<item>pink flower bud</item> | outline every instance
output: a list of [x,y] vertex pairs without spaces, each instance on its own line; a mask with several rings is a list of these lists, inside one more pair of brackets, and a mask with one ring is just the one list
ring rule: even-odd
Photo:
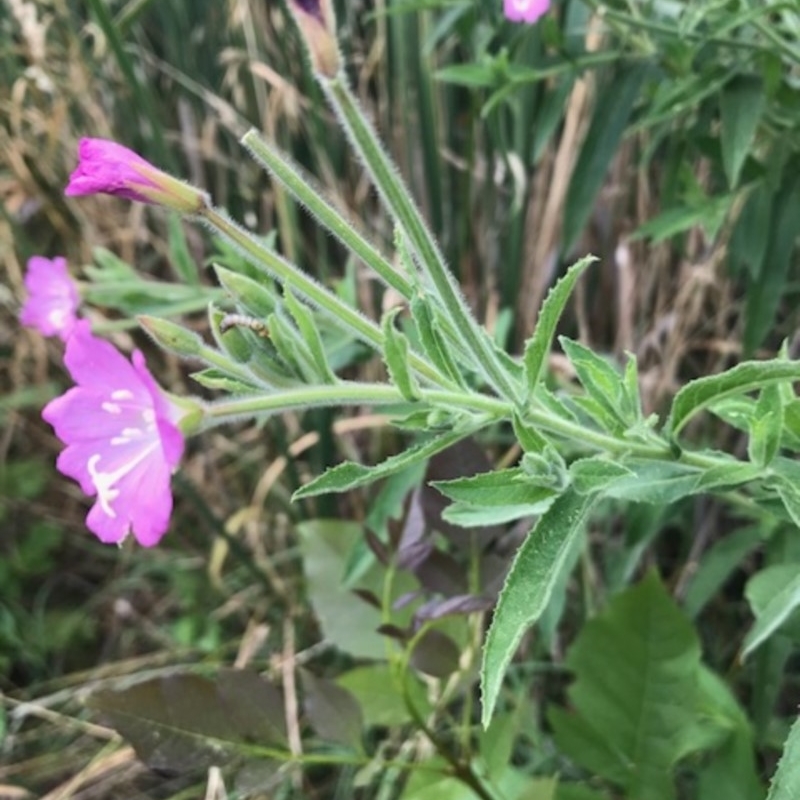
[[335,78],[341,68],[341,57],[336,36],[336,23],[331,0],[290,0],[289,4],[308,48],[313,69],[316,73],[329,78]]
[[158,169],[133,151],[115,142],[103,139],[83,138],[79,144],[79,163],[71,176],[65,191],[66,196],[74,196],[101,193],[114,195],[141,202],[163,206],[184,213],[196,213],[209,204],[206,193],[179,180]]

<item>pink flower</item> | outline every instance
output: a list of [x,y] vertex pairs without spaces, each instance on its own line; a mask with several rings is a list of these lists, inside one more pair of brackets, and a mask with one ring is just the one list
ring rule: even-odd
[[60,256],[52,260],[39,256],[33,256],[28,261],[24,283],[29,295],[20,314],[20,320],[24,325],[35,328],[46,336],[58,335],[65,342],[77,322],[76,313],[80,300],[76,285],[69,274],[66,260]]
[[72,174],[65,190],[66,196],[74,196],[101,193],[115,195],[136,201],[164,206],[183,213],[195,213],[208,204],[208,199],[205,193],[163,172],[131,150],[113,141],[91,138],[82,138],[79,143],[79,162]]
[[504,13],[507,19],[514,22],[519,22],[534,23],[549,10],[550,4],[550,0],[504,0]]
[[167,529],[172,509],[171,475],[182,456],[184,441],[177,424],[185,413],[161,391],[148,370],[141,352],[133,352],[132,364],[109,343],[92,336],[88,321],[79,321],[66,343],[65,363],[76,385],[44,407],[43,416],[66,446],[56,462],[58,470],[77,481],[86,494],[97,498],[87,517],[87,526],[103,542],[120,542],[131,532],[142,546],[155,546]]

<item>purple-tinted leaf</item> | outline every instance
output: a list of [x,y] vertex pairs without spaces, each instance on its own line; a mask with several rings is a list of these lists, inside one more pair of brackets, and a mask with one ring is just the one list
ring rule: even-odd
[[352,693],[337,684],[325,679],[316,677],[302,669],[301,675],[305,696],[304,708],[310,722],[319,736],[323,739],[350,747],[356,750],[361,750],[361,739],[363,728],[363,715],[360,705]]
[[352,593],[372,606],[378,609],[382,609],[381,601],[374,592],[366,589],[353,589]]
[[438,630],[432,629],[425,632],[416,644],[410,658],[411,665],[417,670],[433,677],[442,678],[447,677],[458,669],[460,654],[458,647],[452,639]]
[[428,483],[436,481],[446,481],[486,472],[492,470],[492,465],[483,450],[473,438],[466,438],[433,456],[429,461],[424,484],[421,490],[420,500],[427,528],[437,530],[459,547],[466,549],[476,546],[482,549],[503,532],[502,526],[497,525],[472,528],[467,531],[459,526],[453,525],[442,518],[443,511],[451,502]]
[[388,623],[380,625],[377,629],[377,632],[382,635],[404,643],[409,637],[409,632],[393,624]]
[[471,595],[460,595],[443,600],[433,600],[426,603],[417,610],[414,615],[415,621],[420,622],[439,619],[446,616],[460,614],[467,614],[485,611],[492,607],[493,601],[486,597]]
[[429,591],[440,595],[449,596],[464,594],[467,590],[467,572],[464,566],[460,564],[451,556],[439,550],[433,550],[427,560],[415,569],[415,574],[420,583]]
[[223,670],[213,679],[191,674],[178,674],[142,682],[121,690],[105,690],[93,693],[86,703],[108,718],[115,729],[132,744],[140,759],[153,769],[182,772],[214,765],[221,766],[243,757],[259,755],[259,747],[283,747],[286,741],[283,704],[280,691],[251,671]]
[[421,592],[417,590],[416,591],[408,592],[398,597],[392,605],[392,610],[397,611],[406,607],[421,596]]
[[429,558],[434,549],[433,544],[425,541],[418,541],[405,545],[401,545],[401,549],[398,553],[397,562],[399,568],[414,572]]
[[375,533],[368,528],[365,528],[365,541],[369,548],[381,564],[385,566],[388,565],[390,559],[388,550],[383,542],[378,537]]

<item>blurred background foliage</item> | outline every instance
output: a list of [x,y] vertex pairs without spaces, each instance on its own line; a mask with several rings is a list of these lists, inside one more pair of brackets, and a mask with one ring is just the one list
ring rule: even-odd
[[[282,2],[267,0],[0,0],[0,523],[0,689],[7,700],[1,720],[0,784],[36,796],[83,787],[80,797],[195,796],[197,776],[149,773],[81,705],[86,686],[133,676],[160,676],[174,664],[257,666],[295,692],[294,664],[312,662],[317,675],[341,677],[371,730],[368,746],[410,762],[427,754],[407,707],[369,694],[387,675],[358,673],[355,659],[376,643],[346,643],[329,604],[347,619],[360,598],[336,590],[344,573],[353,587],[372,568],[379,592],[387,573],[352,525],[400,551],[416,508],[429,529],[446,529],[431,491],[417,489],[423,474],[408,474],[366,494],[290,506],[290,491],[342,454],[372,462],[401,443],[367,412],[345,419],[320,411],[194,440],[178,483],[177,516],[165,545],[154,551],[104,549],[83,531],[84,501],[52,468],[57,444],[36,409],[65,386],[58,346],[17,325],[24,262],[31,254],[67,255],[75,275],[93,278],[95,297],[109,312],[101,321],[122,347],[144,342],[120,317],[152,310],[186,316],[203,331],[203,308],[216,289],[203,265],[230,259],[196,229],[141,206],[100,197],[68,203],[62,195],[81,135],[114,138],[200,187],[289,256],[376,316],[389,298],[246,157],[237,139],[252,124],[306,165],[331,199],[379,242],[390,243],[392,230],[303,62],[301,48]],[[645,407],[656,411],[687,379],[719,370],[748,355],[774,353],[785,338],[796,356],[800,182],[800,14],[795,3],[752,0],[563,0],[535,27],[506,23],[500,5],[479,0],[343,0],[335,4],[350,77],[430,223],[478,315],[513,353],[530,333],[543,295],[568,262],[589,251],[602,259],[578,292],[563,326],[598,352],[638,355]],[[430,722],[495,768],[512,764],[527,776],[522,789],[503,773],[510,797],[554,797],[556,773],[579,779],[583,764],[564,734],[554,743],[544,707],[566,695],[565,649],[595,610],[655,565],[703,640],[707,661],[723,674],[748,714],[744,722],[730,711],[736,744],[757,757],[737,797],[758,797],[798,703],[793,627],[742,667],[734,652],[750,614],[742,590],[755,568],[799,563],[795,532],[768,514],[745,528],[713,501],[698,499],[671,508],[610,506],[594,522],[576,576],[540,637],[528,642],[511,673],[504,722],[480,737],[474,726],[475,616],[458,618],[445,633],[466,659],[460,673],[440,641],[418,672],[440,678],[412,685]],[[261,778],[280,797],[351,797],[360,785],[369,797],[464,797],[395,769],[377,776],[324,763]],[[447,599],[465,588],[446,581],[476,559],[474,546],[447,531],[432,579],[407,564],[410,584]],[[468,456],[460,452],[430,466],[436,478],[511,463],[517,455],[508,434],[499,430]],[[697,759],[676,771],[679,796],[713,798],[715,763]],[[330,715],[287,713],[290,750],[300,753],[307,723],[342,742],[340,706],[333,737]],[[150,349],[148,353],[165,386],[196,393],[183,364]],[[710,424],[697,435],[709,442],[744,447],[742,434]],[[342,360],[366,379],[382,368],[351,347]],[[561,800],[606,796],[583,786],[557,790]],[[506,530],[495,570],[501,570],[519,535]],[[335,703],[332,682],[302,689]],[[342,519],[334,550],[324,518]],[[564,381],[566,365],[555,353],[550,367]],[[749,604],[757,611],[759,587],[750,584]],[[642,583],[655,605],[669,599]],[[309,540],[329,555],[313,562]]]

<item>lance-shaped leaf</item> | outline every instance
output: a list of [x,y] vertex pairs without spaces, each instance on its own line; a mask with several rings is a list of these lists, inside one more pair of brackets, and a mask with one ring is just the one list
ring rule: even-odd
[[800,794],[800,719],[795,721],[785,743],[783,752],[776,772],[771,783],[767,800],[795,800]]
[[412,316],[416,324],[421,344],[426,354],[440,372],[450,378],[461,386],[465,386],[464,379],[459,368],[456,363],[445,340],[440,334],[432,306],[423,295],[419,294],[413,298],[410,306]]
[[384,336],[384,359],[392,381],[397,387],[405,399],[412,401],[418,400],[420,396],[419,387],[408,365],[409,345],[407,337],[395,327],[394,321],[400,311],[399,306],[387,312],[384,316],[382,322],[382,328]]
[[414,464],[427,459],[474,432],[478,426],[474,426],[445,433],[417,444],[375,466],[370,467],[354,462],[345,462],[330,469],[294,492],[293,500],[324,494],[348,491],[368,484],[391,475]]
[[538,620],[548,603],[570,554],[572,541],[580,532],[593,498],[567,489],[539,520],[517,553],[501,592],[484,647],[481,677],[482,699],[482,722],[486,728],[491,719],[506,669],[525,631]]
[[337,379],[329,363],[318,327],[310,309],[293,295],[294,294],[288,286],[284,293],[286,307],[292,316],[303,339],[309,350],[319,376],[324,382],[335,383]]
[[669,423],[673,435],[677,435],[693,416],[711,404],[729,396],[760,390],[770,384],[800,380],[800,362],[781,359],[763,361],[753,361],[743,362],[721,374],[697,379],[685,385],[676,395],[673,402]]
[[564,276],[550,290],[541,307],[534,332],[525,345],[524,361],[527,389],[529,400],[538,385],[550,351],[558,322],[578,279],[588,266],[597,259],[593,256],[587,256],[571,266]]

